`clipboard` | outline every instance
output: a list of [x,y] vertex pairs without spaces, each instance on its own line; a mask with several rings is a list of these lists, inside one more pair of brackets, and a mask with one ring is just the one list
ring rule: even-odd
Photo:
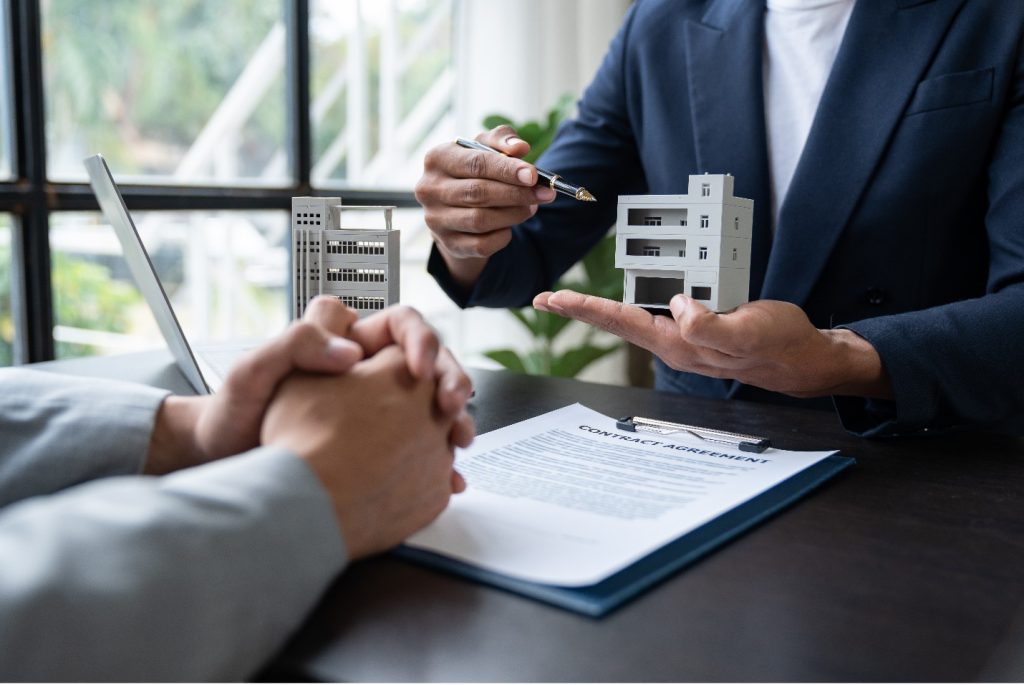
[[[853,458],[836,453],[817,462],[746,501],[672,540],[595,584],[588,586],[563,586],[526,581],[493,571],[428,550],[403,545],[391,552],[397,557],[597,619],[605,615],[784,509],[855,463]],[[615,424],[620,430],[668,435],[683,433],[707,442],[725,444],[746,452],[764,452],[772,445],[768,438],[640,417],[632,416],[618,419]]]
[[706,442],[722,444],[737,448],[742,451],[762,453],[773,445],[768,438],[678,423],[655,419],[633,416],[628,416],[616,420],[616,426],[620,429],[632,432],[645,432],[664,436],[682,433]]

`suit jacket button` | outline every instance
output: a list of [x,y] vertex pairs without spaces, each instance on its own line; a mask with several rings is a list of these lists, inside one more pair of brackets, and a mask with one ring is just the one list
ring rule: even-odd
[[884,289],[876,287],[869,287],[866,292],[866,299],[869,304],[877,306],[883,304],[886,299],[886,293]]

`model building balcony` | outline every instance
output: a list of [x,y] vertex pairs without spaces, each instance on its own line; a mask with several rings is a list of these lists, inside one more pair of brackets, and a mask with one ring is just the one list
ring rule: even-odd
[[751,200],[733,196],[733,178],[726,174],[704,174],[689,176],[687,195],[623,195],[618,200],[615,266],[624,270],[625,303],[663,309],[676,293],[685,293],[719,312],[747,301],[748,295],[753,204]]

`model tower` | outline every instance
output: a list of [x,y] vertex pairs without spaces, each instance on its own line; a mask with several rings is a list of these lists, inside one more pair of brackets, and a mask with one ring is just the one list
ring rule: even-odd
[[[293,315],[296,319],[302,316],[309,301],[319,294],[333,295],[363,316],[399,302],[399,231],[392,228],[392,206],[363,206],[343,207],[339,197],[293,197],[292,203]],[[367,211],[380,210],[384,216],[384,228],[342,227],[342,215],[349,210],[358,210],[364,217]]]
[[687,195],[640,195],[618,196],[616,266],[625,270],[624,302],[650,308],[666,308],[674,294],[684,293],[715,311],[726,311],[748,301],[753,200],[733,196],[733,176],[726,174],[690,175]]

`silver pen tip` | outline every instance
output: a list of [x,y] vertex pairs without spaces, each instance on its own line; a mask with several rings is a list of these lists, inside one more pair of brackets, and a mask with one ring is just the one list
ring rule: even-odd
[[596,198],[588,191],[584,188],[579,188],[575,196],[578,201],[596,202]]

